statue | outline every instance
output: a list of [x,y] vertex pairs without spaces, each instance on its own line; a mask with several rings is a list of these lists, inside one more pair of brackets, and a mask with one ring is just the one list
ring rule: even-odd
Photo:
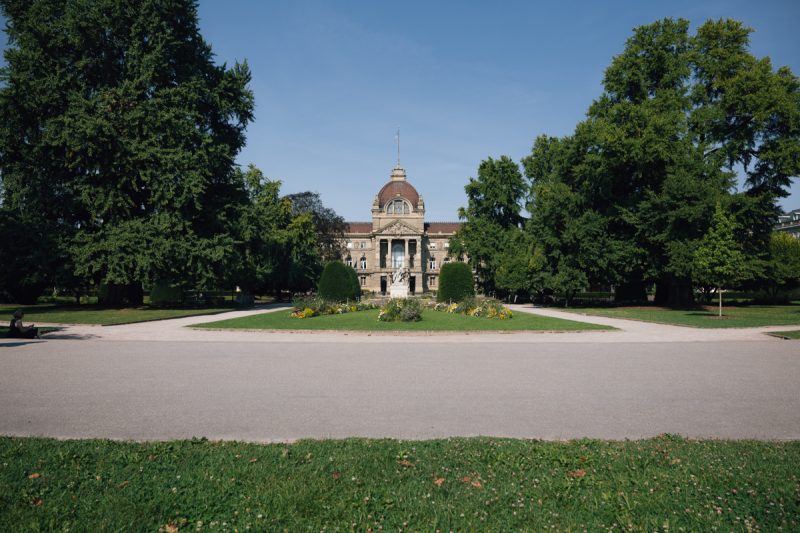
[[401,267],[393,273],[392,284],[400,284],[404,282],[407,277],[408,273],[406,267]]
[[404,266],[397,269],[392,276],[392,283],[389,289],[390,295],[393,298],[407,298],[409,289],[408,284],[409,272]]

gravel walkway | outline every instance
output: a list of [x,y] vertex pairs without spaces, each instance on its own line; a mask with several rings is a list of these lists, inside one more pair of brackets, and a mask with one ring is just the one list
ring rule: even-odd
[[[57,325],[61,330],[45,335],[43,340],[70,339],[83,340],[87,339],[125,341],[189,341],[212,342],[295,342],[301,338],[314,342],[405,343],[448,342],[459,343],[468,338],[469,342],[486,343],[510,342],[541,343],[628,343],[702,342],[737,341],[768,341],[781,342],[778,338],[765,335],[766,332],[792,329],[794,326],[776,326],[748,328],[705,329],[585,315],[548,308],[535,308],[528,304],[508,306],[514,311],[614,327],[617,331],[537,332],[515,332],[431,333],[409,332],[394,334],[358,332],[218,330],[195,329],[187,326],[289,309],[287,305],[275,305],[214,315],[198,316],[114,326],[70,325]],[[0,338],[0,343],[9,342]]]

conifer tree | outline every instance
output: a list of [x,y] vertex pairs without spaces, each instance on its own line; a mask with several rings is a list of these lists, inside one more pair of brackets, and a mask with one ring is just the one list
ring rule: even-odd
[[66,247],[53,251],[73,260],[78,275],[109,286],[109,301],[141,302],[141,282],[160,280],[179,281],[199,288],[221,284],[234,259],[229,216],[242,194],[234,178],[234,159],[245,142],[244,127],[252,117],[253,97],[247,86],[251,76],[246,65],[217,66],[210,47],[199,33],[195,0],[158,1],[154,0],[0,0],[0,7],[7,20],[8,49],[4,52],[7,64],[0,81],[0,163],[6,208],[58,225]]

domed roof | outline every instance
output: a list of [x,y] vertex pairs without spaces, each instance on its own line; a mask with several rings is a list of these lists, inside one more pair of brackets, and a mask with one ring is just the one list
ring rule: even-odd
[[398,197],[404,198],[410,202],[413,208],[416,208],[419,200],[419,194],[415,188],[407,181],[405,172],[401,167],[397,167],[392,171],[391,180],[382,187],[378,194],[378,203],[382,209],[389,201]]

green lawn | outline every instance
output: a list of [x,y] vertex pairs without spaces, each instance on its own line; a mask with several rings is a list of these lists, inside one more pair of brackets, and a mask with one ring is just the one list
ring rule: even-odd
[[784,305],[778,306],[750,305],[748,306],[733,306],[723,307],[723,315],[721,319],[717,316],[718,308],[714,306],[700,307],[693,309],[673,309],[653,306],[631,307],[590,308],[580,308],[566,309],[566,311],[591,315],[647,321],[704,328],[719,328],[752,327],[775,325],[800,325],[800,305]]
[[229,311],[236,308],[231,306],[225,307],[201,308],[164,308],[144,306],[137,308],[110,308],[93,305],[67,305],[43,304],[24,306],[13,306],[5,304],[0,306],[0,316],[4,319],[0,323],[7,326],[10,321],[15,310],[20,308],[25,312],[24,324],[38,323],[82,324],[105,325],[123,324],[168,318],[175,318],[215,313]]
[[800,527],[799,473],[800,442],[694,441],[665,436],[649,440],[616,442],[588,440],[557,442],[480,438],[424,441],[367,440],[315,441],[265,445],[197,440],[160,443],[129,443],[102,441],[61,441],[33,438],[0,438],[0,531],[76,530],[85,531],[322,531],[479,531],[597,531],[601,530],[676,531],[797,531]]
[[289,309],[235,319],[199,324],[192,327],[217,328],[290,330],[336,330],[369,331],[516,331],[530,330],[547,331],[592,330],[613,329],[607,327],[578,322],[539,316],[527,313],[515,313],[512,319],[503,320],[473,317],[428,310],[424,311],[422,320],[418,322],[382,322],[377,320],[379,310],[370,310],[338,315],[323,315],[311,318],[301,319],[291,317]]
[[769,335],[790,339],[800,339],[800,330],[791,330],[789,331],[780,331],[770,332]]

